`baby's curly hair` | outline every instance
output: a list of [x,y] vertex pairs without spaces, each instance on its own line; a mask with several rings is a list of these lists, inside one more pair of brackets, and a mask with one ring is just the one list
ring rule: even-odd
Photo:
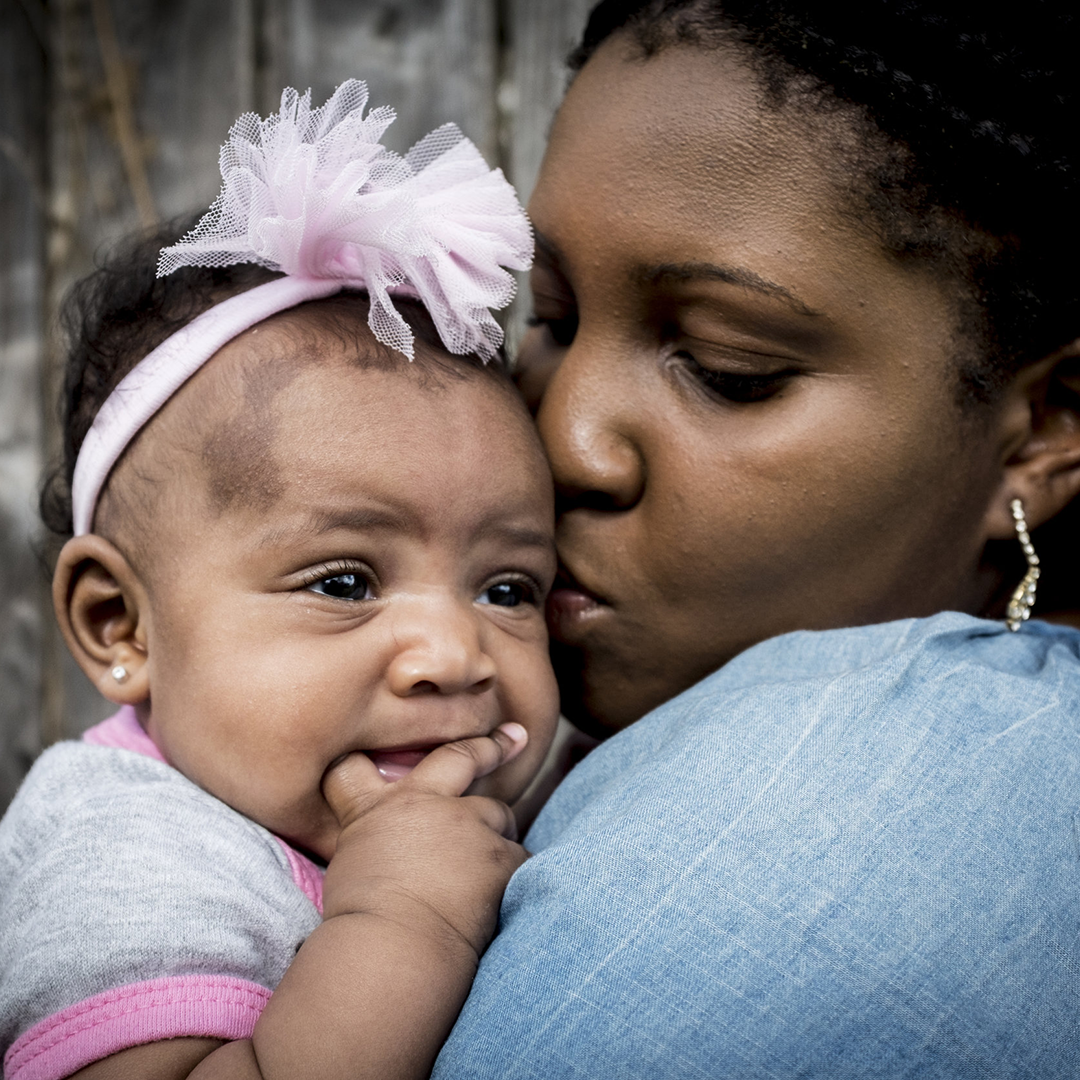
[[1071,265],[1080,240],[1076,154],[1076,13],[1056,0],[1034,0],[1020,8],[963,0],[866,0],[854,6],[802,0],[603,0],[593,11],[570,66],[579,70],[604,40],[624,28],[645,58],[674,43],[739,45],[763,81],[767,106],[780,107],[791,101],[860,117],[866,152],[854,164],[862,182],[854,191],[886,248],[898,259],[918,262],[961,285],[960,400],[971,405],[991,401],[1013,372],[1075,339],[1080,331],[1080,277]]
[[[201,214],[195,213],[174,220],[158,228],[129,236],[108,252],[97,269],[74,286],[61,307],[60,320],[68,345],[59,411],[63,441],[61,459],[45,478],[40,499],[40,515],[57,542],[73,534],[71,485],[78,453],[99,409],[116,386],[141,359],[194,318],[226,298],[283,275],[250,262],[216,268],[183,267],[166,276],[156,277],[160,250],[175,243],[195,226]],[[415,361],[420,367],[452,375],[464,368],[482,368],[505,378],[507,365],[502,351],[488,364],[476,356],[454,357],[453,366],[438,359],[445,351],[435,325],[421,302],[395,297],[395,305],[418,341],[437,353],[418,348]],[[342,337],[368,317],[368,298],[363,292],[346,291],[312,304],[328,330]],[[385,348],[387,362],[408,362]]]

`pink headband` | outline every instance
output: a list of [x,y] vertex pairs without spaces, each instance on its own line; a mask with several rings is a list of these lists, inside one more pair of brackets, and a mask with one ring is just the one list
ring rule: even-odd
[[413,358],[413,334],[393,305],[392,295],[408,295],[424,302],[448,351],[493,358],[504,335],[490,312],[509,303],[516,285],[508,269],[527,270],[532,258],[532,230],[514,192],[499,170],[489,170],[475,146],[451,123],[434,130],[401,158],[378,142],[396,114],[385,106],[362,116],[368,97],[365,83],[349,79],[322,108],[310,109],[310,92],[283,91],[280,112],[264,120],[245,113],[235,122],[221,151],[222,192],[192,232],[160,255],[158,277],[185,265],[215,267],[252,262],[288,275],[229,298],[204,312],[156,348],[128,373],[101,407],[80,449],[72,482],[74,535],[90,533],[98,497],[109,473],[133,438],[184,382],[227,342],[270,315],[347,288],[366,289],[370,299],[369,325],[377,340]]

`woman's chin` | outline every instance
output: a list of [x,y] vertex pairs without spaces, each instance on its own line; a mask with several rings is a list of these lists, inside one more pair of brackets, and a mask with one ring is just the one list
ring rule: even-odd
[[580,644],[552,635],[551,656],[558,680],[561,698],[561,711],[578,729],[595,738],[603,740],[627,727],[678,691],[679,687],[659,686],[647,675],[643,680],[633,664],[624,665],[618,651],[606,648],[607,641],[598,634],[596,641]]

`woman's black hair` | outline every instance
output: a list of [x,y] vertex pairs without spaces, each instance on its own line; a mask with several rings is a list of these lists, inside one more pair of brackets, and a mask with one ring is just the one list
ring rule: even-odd
[[902,259],[921,259],[954,276],[961,274],[975,303],[961,328],[974,346],[960,363],[963,397],[974,402],[991,400],[1010,374],[1080,336],[1080,278],[1074,262],[1080,236],[1075,142],[1078,117],[1076,90],[1077,19],[1072,6],[1056,0],[1030,0],[1021,7],[960,0],[865,0],[853,5],[806,0],[604,0],[594,8],[570,66],[578,70],[608,36],[624,28],[646,57],[673,43],[740,42],[763,78],[767,99],[778,105],[792,96],[854,104],[896,151],[872,156],[864,194],[886,247]]
[[[194,227],[200,216],[195,213],[123,240],[109,252],[97,270],[75,284],[61,307],[60,320],[68,345],[60,405],[62,450],[60,462],[46,476],[40,500],[41,519],[57,540],[72,535],[71,484],[78,453],[95,417],[112,390],[139,361],[192,319],[222,300],[282,275],[255,264],[245,263],[219,268],[183,267],[160,279],[156,274],[159,250],[176,242]],[[367,294],[346,292],[316,303],[319,316],[329,331],[343,337],[368,315]],[[418,340],[440,354],[446,353],[433,321],[421,302],[395,297],[395,306]],[[420,349],[416,353],[423,366],[446,373],[456,370]],[[458,366],[485,368],[480,357],[455,357]],[[486,368],[506,376],[505,359],[501,352]]]

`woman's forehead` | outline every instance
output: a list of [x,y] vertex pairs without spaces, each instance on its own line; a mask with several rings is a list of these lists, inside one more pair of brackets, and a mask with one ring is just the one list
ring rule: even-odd
[[606,253],[618,257],[620,274],[641,274],[672,263],[715,263],[739,267],[788,289],[811,307],[819,306],[812,296],[803,296],[807,284],[784,279],[805,270],[812,279],[829,265],[841,272],[858,261],[886,262],[878,237],[853,210],[851,166],[842,166],[843,143],[856,137],[842,121],[801,109],[777,110],[764,105],[756,78],[734,50],[673,46],[644,61],[628,53],[624,43],[615,38],[604,45],[578,75],[557,118],[545,162],[529,208],[539,232],[567,247],[577,239],[599,266]]
[[830,182],[838,143],[852,138],[847,126],[808,109],[779,109],[766,106],[759,80],[739,51],[728,47],[671,46],[644,60],[621,35],[606,41],[575,79],[554,123],[541,185],[533,202],[543,204],[547,187],[571,182],[576,176],[592,184],[618,188],[627,197],[646,196],[660,204],[675,203],[689,211],[716,211],[733,201],[743,203],[765,193],[798,187],[808,198],[834,197],[834,184]]

